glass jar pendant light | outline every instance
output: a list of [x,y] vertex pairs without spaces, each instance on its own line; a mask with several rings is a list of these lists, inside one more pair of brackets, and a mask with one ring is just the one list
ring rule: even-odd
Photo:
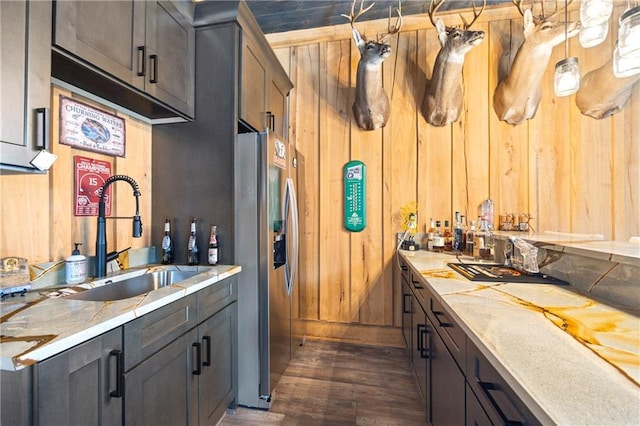
[[632,8],[629,1],[627,3],[629,7],[623,14],[620,19],[620,25],[618,33],[618,38],[614,52],[613,63],[613,71],[615,76],[619,78],[629,77],[640,73],[640,7],[637,0],[636,5]]
[[568,58],[568,13],[567,8],[568,4],[567,0],[565,0],[565,7],[564,11],[565,17],[565,58],[557,63],[555,68],[554,83],[554,89],[555,95],[559,97],[568,96],[576,93],[579,88],[579,83],[580,79],[579,75],[578,58],[574,57]]
[[609,28],[609,19],[612,13],[613,7],[613,0],[582,0],[580,7],[580,16],[581,28],[579,36],[579,41],[582,47],[587,48],[601,44],[607,37]]

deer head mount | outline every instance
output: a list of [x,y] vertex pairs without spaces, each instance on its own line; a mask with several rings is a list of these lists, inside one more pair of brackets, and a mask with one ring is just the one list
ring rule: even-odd
[[589,116],[596,119],[600,119],[608,117],[623,109],[630,97],[635,83],[640,81],[640,74],[624,78],[616,78],[613,72],[613,57],[611,56],[608,62],[603,65],[599,68],[591,71],[582,77],[579,90],[576,95],[576,104],[582,114]]
[[432,77],[423,99],[422,110],[427,122],[435,126],[444,126],[458,120],[462,106],[463,97],[462,74],[465,54],[481,43],[485,35],[483,31],[469,31],[470,26],[476,21],[486,6],[486,0],[484,0],[482,8],[477,13],[475,2],[473,4],[474,19],[468,24],[462,15],[460,16],[464,24],[463,28],[447,27],[440,18],[434,21],[434,15],[445,0],[441,0],[436,3],[432,0],[429,9],[429,17],[437,31],[441,49],[437,55],[433,68]]
[[[524,41],[517,52],[508,75],[498,85],[494,93],[494,109],[499,119],[510,124],[516,125],[534,117],[542,97],[541,90],[541,80],[549,62],[553,47],[565,41],[565,22],[550,20],[561,11],[557,9],[548,15],[544,9],[544,1],[542,1],[542,15],[533,17],[532,8],[524,10],[523,5],[523,0],[516,1],[512,0],[524,18]],[[581,25],[577,22],[566,22],[566,37],[570,38],[578,34]]]
[[402,25],[401,7],[400,2],[397,10],[398,16],[395,25],[391,26],[391,10],[389,16],[388,33],[377,36],[375,41],[366,39],[357,29],[354,24],[357,19],[373,7],[375,2],[365,8],[363,0],[361,0],[359,12],[355,13],[355,6],[358,0],[354,0],[349,15],[341,15],[350,20],[354,41],[359,50],[361,56],[357,66],[355,99],[352,108],[356,123],[361,130],[373,130],[384,127],[389,119],[390,111],[389,99],[383,87],[382,63],[391,54],[391,46],[385,43],[386,38],[398,32]]

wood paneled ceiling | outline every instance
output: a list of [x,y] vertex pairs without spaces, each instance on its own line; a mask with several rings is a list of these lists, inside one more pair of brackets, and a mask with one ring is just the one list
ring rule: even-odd
[[[254,0],[247,3],[264,33],[277,33],[343,24],[348,21],[340,14],[348,14],[352,4],[351,0],[336,0],[332,1],[314,0]],[[358,19],[362,21],[387,18],[389,12],[389,7],[397,8],[398,1],[383,1],[377,0],[371,10]],[[402,16],[427,13],[430,4],[430,0],[402,0]],[[447,0],[439,10],[444,11],[472,8],[472,1],[452,0]],[[510,0],[487,0],[487,6],[510,2]],[[367,0],[364,7],[370,5],[373,1]],[[482,1],[478,0],[476,5],[481,6]]]

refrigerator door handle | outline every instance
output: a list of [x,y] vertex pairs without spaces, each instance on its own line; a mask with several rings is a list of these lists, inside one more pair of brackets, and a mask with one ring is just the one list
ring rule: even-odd
[[293,290],[295,277],[296,267],[298,260],[298,215],[297,202],[294,184],[292,178],[287,178],[285,186],[285,194],[282,208],[283,210],[282,215],[285,221],[290,211],[291,215],[291,228],[290,228],[292,236],[291,247],[291,256],[287,256],[287,263],[285,266],[285,279],[287,294],[291,295]]

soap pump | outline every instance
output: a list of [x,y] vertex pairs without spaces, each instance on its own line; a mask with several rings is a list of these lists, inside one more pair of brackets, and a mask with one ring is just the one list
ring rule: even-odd
[[66,284],[77,284],[82,283],[86,280],[87,274],[86,257],[80,254],[78,247],[82,243],[74,243],[76,248],[72,251],[72,255],[66,258],[66,265],[65,269],[66,275]]

